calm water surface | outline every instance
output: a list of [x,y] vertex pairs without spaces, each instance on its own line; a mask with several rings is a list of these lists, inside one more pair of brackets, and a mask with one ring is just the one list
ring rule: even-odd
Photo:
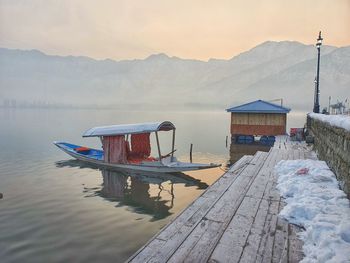
[[[94,126],[124,123],[131,123],[162,120],[171,120],[176,126],[176,154],[180,160],[187,161],[190,142],[194,144],[194,162],[216,162],[225,164],[234,162],[240,153],[252,153],[256,149],[243,147],[231,150],[225,146],[225,138],[229,133],[230,115],[224,112],[127,112],[108,110],[72,110],[0,109],[0,193],[4,194],[0,202],[0,262],[122,262],[139,248],[199,195],[224,172],[220,168],[175,175],[156,175],[132,174],[98,169],[87,166],[71,158],[53,145],[51,141],[60,140],[93,147],[100,147],[98,139],[81,139],[82,132]],[[289,114],[289,127],[298,127],[303,126],[305,114]],[[160,138],[163,152],[168,152],[171,146],[171,133],[163,133]]]

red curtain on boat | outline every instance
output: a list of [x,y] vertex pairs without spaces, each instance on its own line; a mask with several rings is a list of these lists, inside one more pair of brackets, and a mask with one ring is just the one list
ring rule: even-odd
[[125,139],[123,134],[118,136],[104,136],[103,139],[104,159],[105,162],[112,163],[118,163],[122,164],[127,163],[127,152]]
[[151,153],[150,134],[151,133],[144,133],[142,134],[132,134],[131,137],[131,152],[130,154],[132,157],[147,158],[149,157]]

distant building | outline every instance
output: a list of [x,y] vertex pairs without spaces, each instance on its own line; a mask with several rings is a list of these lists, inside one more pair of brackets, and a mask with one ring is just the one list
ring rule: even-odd
[[260,136],[264,135],[269,136],[282,135],[286,134],[286,129],[287,115],[290,111],[290,109],[265,101],[261,100],[257,100],[252,102],[237,106],[227,109],[227,112],[231,112],[231,133],[232,137],[239,135],[247,135]]
[[347,100],[346,98],[345,102],[338,102],[335,104],[330,105],[330,114],[342,114],[346,113],[346,104],[344,104],[348,101]]

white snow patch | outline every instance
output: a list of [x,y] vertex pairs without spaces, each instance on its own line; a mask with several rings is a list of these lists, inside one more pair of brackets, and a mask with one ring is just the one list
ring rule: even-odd
[[312,118],[315,119],[325,122],[333,126],[339,127],[344,129],[350,131],[350,116],[344,115],[329,115],[313,113],[309,113],[308,115]]
[[325,162],[316,160],[287,160],[278,162],[275,168],[278,176],[278,183],[277,187],[283,197],[285,197],[287,203],[280,213],[280,216],[292,223],[303,227],[306,230],[299,233],[300,237],[304,241],[303,249],[305,256],[302,262],[350,262],[350,212],[349,201],[343,191],[339,189],[338,183],[335,176]]

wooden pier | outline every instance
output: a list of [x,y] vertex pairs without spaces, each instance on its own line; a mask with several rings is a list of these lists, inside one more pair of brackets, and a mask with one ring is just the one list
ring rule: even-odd
[[200,196],[185,209],[171,222],[130,258],[128,262],[299,262],[302,258],[302,244],[295,234],[300,231],[297,227],[278,217],[278,213],[285,205],[276,188],[277,180],[274,170],[275,165],[279,160],[313,158],[312,153],[305,144],[291,141],[285,136],[278,136],[274,147],[268,152],[258,152],[253,156],[244,156]]

